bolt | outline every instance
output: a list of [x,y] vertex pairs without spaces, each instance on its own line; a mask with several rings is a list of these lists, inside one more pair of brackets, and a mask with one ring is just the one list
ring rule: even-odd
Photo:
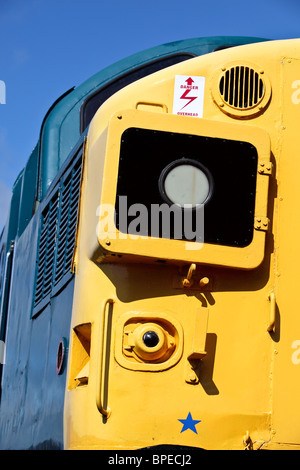
[[205,278],[200,279],[199,284],[202,288],[203,287],[207,285],[208,283],[209,285],[209,278],[207,277],[203,277]]

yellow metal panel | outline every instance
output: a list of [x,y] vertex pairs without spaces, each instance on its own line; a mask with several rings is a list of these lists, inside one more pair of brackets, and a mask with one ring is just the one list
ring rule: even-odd
[[280,129],[281,151],[277,162],[278,196],[279,201],[277,218],[276,257],[276,279],[275,292],[277,307],[278,324],[276,350],[274,352],[274,379],[273,422],[274,440],[280,443],[287,442],[291,444],[300,444],[300,408],[299,404],[300,390],[300,366],[296,356],[297,346],[294,342],[300,339],[300,303],[298,295],[300,253],[299,249],[300,229],[299,205],[300,193],[299,176],[300,172],[299,147],[299,113],[300,101],[298,97],[300,88],[299,75],[300,60],[289,56],[282,59],[281,67],[282,85],[282,117]]
[[[71,330],[83,324],[91,324],[91,338],[88,383],[66,390],[65,409],[65,448],[134,448],[162,444],[186,445],[212,449],[274,448],[299,448],[299,343],[299,302],[297,298],[299,254],[297,250],[300,230],[299,202],[298,114],[300,82],[299,70],[300,40],[251,45],[222,51],[182,63],[139,81],[115,95],[100,108],[91,125],[86,150],[76,257],[76,277]],[[180,267],[170,264],[146,264],[141,256],[136,264],[117,257],[114,262],[105,255],[109,250],[99,243],[98,208],[101,201],[112,201],[115,196],[116,173],[119,142],[113,140],[129,122],[136,122],[137,117],[143,124],[164,128],[193,131],[197,134],[204,129],[214,135],[252,136],[264,155],[259,164],[270,161],[264,135],[269,135],[273,170],[258,172],[259,184],[256,197],[256,230],[253,251],[249,252],[249,260],[224,247],[199,251],[199,258],[180,254],[180,246],[175,242],[149,247],[151,256],[180,259],[184,265]],[[169,368],[158,371],[127,369],[116,360],[120,344],[120,319],[134,312],[148,319],[150,314],[172,318],[182,326],[182,357]],[[271,99],[262,112],[242,121],[223,112],[210,95],[215,72],[228,63],[242,60],[248,61],[262,67],[269,78],[272,89]],[[203,119],[171,115],[175,75],[206,76]],[[144,248],[131,245],[117,246],[125,252],[145,254]],[[193,369],[190,359],[193,353],[207,352]],[[200,321],[197,315],[199,308],[209,310],[208,322]],[[69,362],[69,378],[78,377]],[[195,374],[196,380],[187,380],[187,369]],[[192,262],[197,268],[188,272]],[[105,323],[104,315],[109,315],[109,323]],[[194,335],[197,328],[201,329],[198,336]],[[263,229],[267,221],[269,232]]]

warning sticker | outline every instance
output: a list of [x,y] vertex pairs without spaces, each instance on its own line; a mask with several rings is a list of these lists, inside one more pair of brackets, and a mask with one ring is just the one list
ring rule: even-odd
[[202,118],[203,116],[204,90],[205,86],[205,77],[198,76],[194,76],[176,75],[175,78],[174,94],[173,103],[173,114]]

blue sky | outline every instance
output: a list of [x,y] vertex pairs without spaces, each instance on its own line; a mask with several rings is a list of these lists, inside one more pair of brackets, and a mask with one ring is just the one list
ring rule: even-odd
[[274,39],[300,38],[300,2],[296,0],[253,0],[246,2],[235,0],[187,0],[153,0],[149,1],[133,0],[0,0],[0,79],[6,84],[6,104],[0,104],[0,230],[6,218],[11,187],[27,160],[37,141],[42,120],[45,114],[54,101],[67,90],[78,85],[95,73],[116,61],[134,53],[160,44],[187,38],[225,35],[238,36],[256,36]]

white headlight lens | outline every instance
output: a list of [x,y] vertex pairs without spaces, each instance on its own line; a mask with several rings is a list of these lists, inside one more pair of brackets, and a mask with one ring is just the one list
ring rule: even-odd
[[180,206],[188,205],[194,207],[199,204],[203,204],[209,195],[210,190],[210,186],[208,178],[204,172],[198,167],[191,164],[180,164],[172,168],[167,174],[164,181],[164,191],[169,200],[173,203]]

